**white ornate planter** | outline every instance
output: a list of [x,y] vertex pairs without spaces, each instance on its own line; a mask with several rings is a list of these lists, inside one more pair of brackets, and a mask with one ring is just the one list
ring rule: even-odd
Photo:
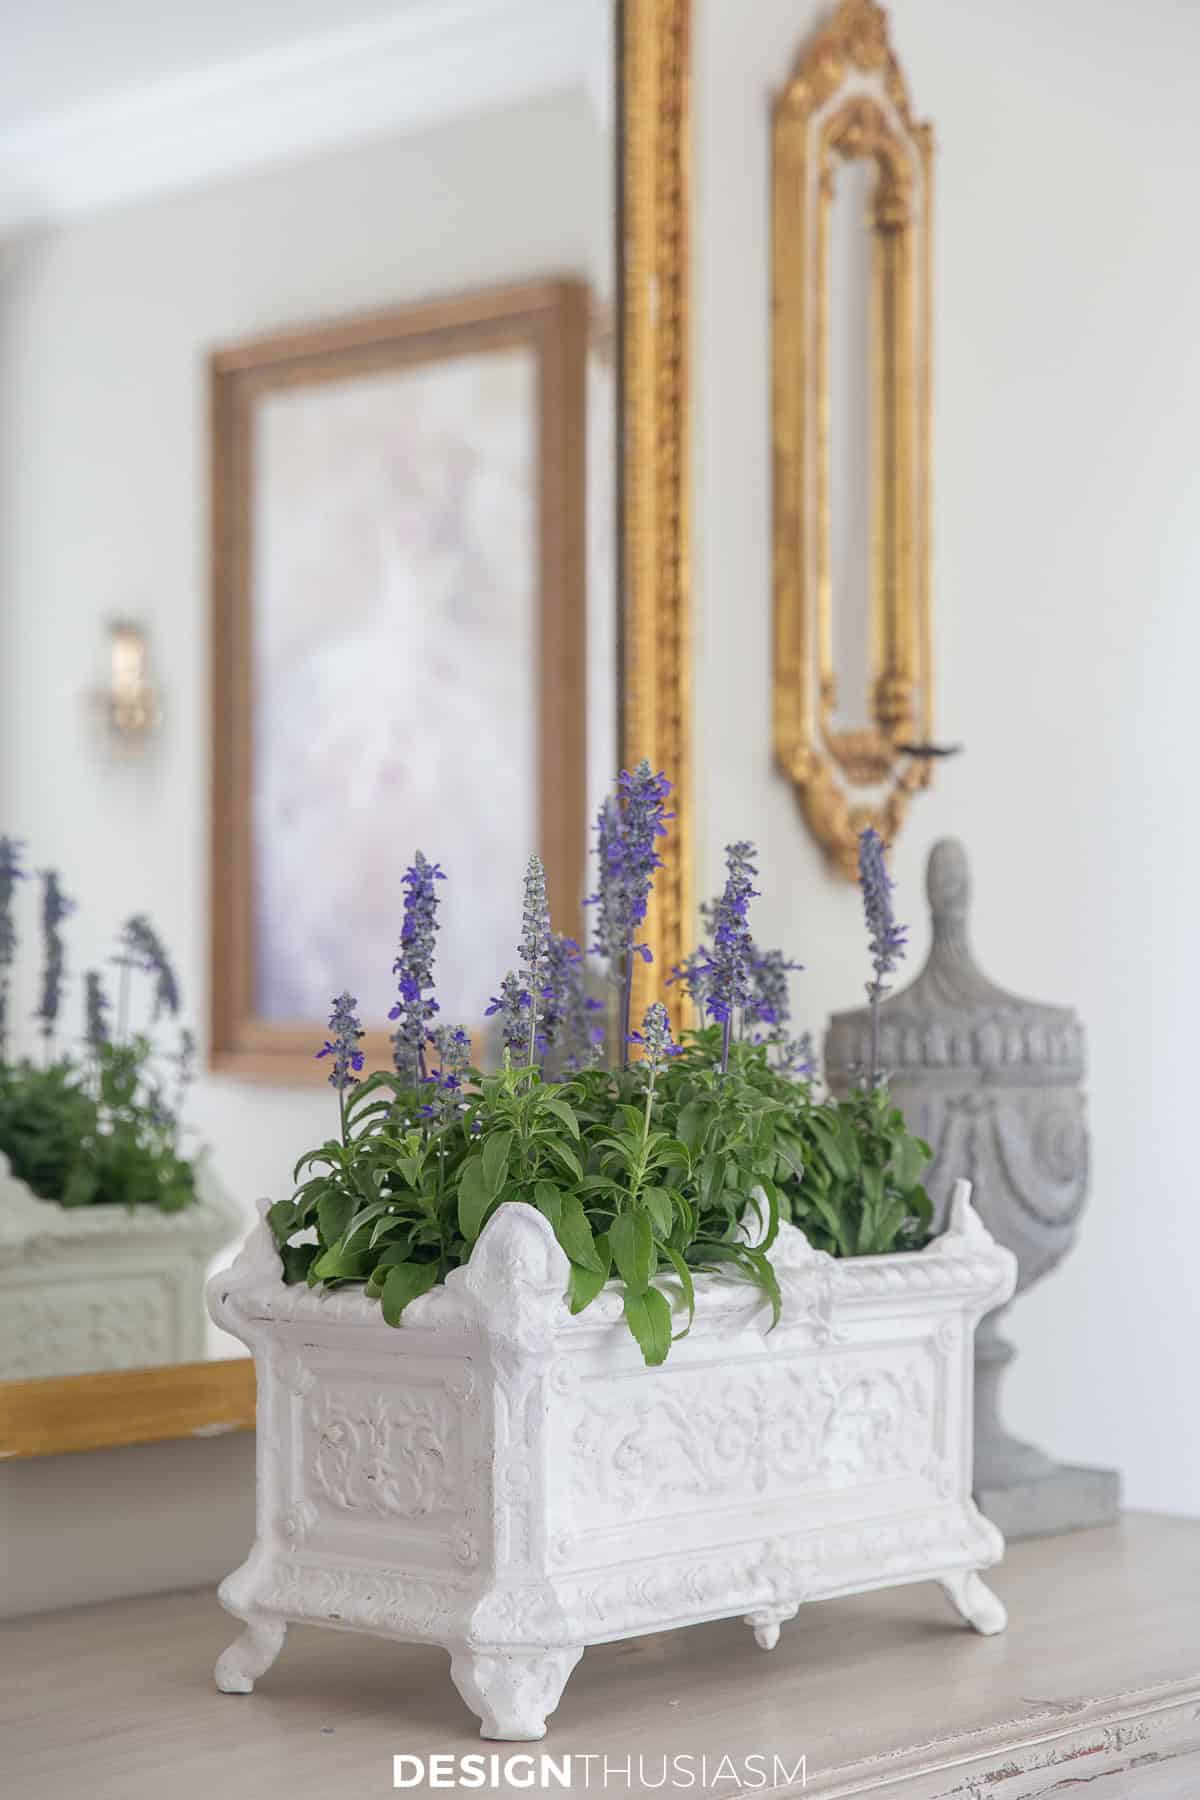
[[647,1370],[623,1323],[616,1290],[573,1319],[565,1306],[567,1263],[543,1216],[521,1203],[497,1209],[466,1266],[408,1308],[397,1330],[361,1292],[285,1287],[268,1229],[261,1220],[234,1264],[208,1284],[212,1317],[254,1351],[258,1378],[258,1536],[247,1561],[220,1586],[221,1603],[247,1627],[216,1664],[218,1687],[247,1693],[279,1653],[290,1620],[445,1646],[455,1684],[490,1738],[538,1739],[585,1645],[742,1613],[766,1650],[802,1601],[929,1578],[939,1580],[962,1615],[981,1633],[1003,1629],[1005,1611],[977,1574],[1002,1556],[1003,1540],[971,1502],[972,1336],[979,1316],[1012,1293],[1016,1265],[971,1212],[966,1182],[957,1189],[950,1229],[924,1252],[839,1262],[812,1250],[802,1233],[785,1226],[771,1254],[785,1295],[782,1322],[773,1332],[759,1291],[725,1275],[698,1275],[696,1324],[661,1368]]
[[11,1174],[7,1159],[0,1155],[0,1381],[128,1369],[200,1360],[205,1352],[204,1280],[208,1263],[237,1230],[237,1213],[218,1187],[203,1157],[197,1163],[197,1199],[178,1213],[110,1205],[66,1208],[40,1198]]

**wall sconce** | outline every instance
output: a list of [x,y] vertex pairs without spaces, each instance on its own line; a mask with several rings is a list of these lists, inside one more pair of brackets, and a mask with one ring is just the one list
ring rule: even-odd
[[128,748],[140,745],[158,729],[162,721],[162,710],[157,689],[149,678],[149,652],[145,632],[139,625],[126,621],[114,621],[109,628],[110,670],[108,688],[96,697],[103,710],[109,730],[116,740]]

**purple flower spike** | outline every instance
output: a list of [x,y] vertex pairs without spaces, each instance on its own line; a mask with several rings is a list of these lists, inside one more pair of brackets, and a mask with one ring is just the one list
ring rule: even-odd
[[107,1017],[110,1004],[105,994],[101,975],[93,969],[85,974],[85,1040],[94,1051],[109,1040],[110,1035]]
[[126,922],[121,931],[116,963],[126,969],[139,969],[153,978],[154,1009],[151,1023],[155,1023],[164,1011],[174,1017],[178,1015],[181,1003],[178,983],[165,947],[148,918],[143,915],[135,915]]
[[485,1016],[501,1015],[502,1046],[514,1059],[528,1046],[530,996],[515,972],[509,971],[503,979],[499,996],[493,997],[485,1011]]
[[398,954],[392,970],[398,978],[399,998],[388,1014],[390,1020],[399,1021],[392,1038],[394,1065],[399,1075],[414,1085],[425,1076],[425,1046],[429,1032],[429,1023],[439,1010],[436,1000],[424,990],[432,989],[438,903],[435,883],[446,878],[439,864],[429,862],[419,849],[403,878],[405,893],[403,920]]
[[895,922],[892,899],[894,884],[887,875],[884,843],[874,828],[868,827],[859,836],[859,877],[875,979],[866,987],[871,1009],[871,1051],[869,1082],[872,1089],[880,1084],[879,1055],[879,1004],[887,989],[883,978],[894,971],[906,948],[907,927]]
[[16,958],[17,938],[13,917],[13,906],[17,882],[27,878],[27,873],[22,866],[24,847],[22,841],[0,834],[0,1062],[6,1056],[9,971]]
[[885,847],[878,833],[869,826],[859,836],[859,880],[870,939],[870,949],[877,983],[894,970],[905,952],[908,927],[895,923],[891,894],[895,885],[888,877],[885,860]]
[[787,959],[781,950],[761,951],[754,945],[751,958],[751,975],[752,993],[750,1006],[757,1020],[778,1030],[787,1024],[791,1012],[788,976],[790,972],[802,970],[803,965]]
[[664,865],[657,845],[667,834],[666,821],[674,816],[665,810],[671,784],[663,772],[655,773],[644,757],[632,772],[623,770],[618,780],[618,799],[606,799],[597,818],[596,843],[599,871],[597,891],[584,902],[597,908],[594,949],[608,960],[611,972],[623,982],[621,1041],[628,1042],[634,955],[651,960],[648,946],[635,942],[638,929],[645,920],[654,873]]
[[721,1069],[727,1070],[733,1017],[736,1009],[748,1007],[753,997],[752,971],[754,947],[748,924],[749,901],[758,893],[751,883],[757,872],[753,859],[756,853],[752,842],[742,841],[726,846],[727,877],[724,892],[713,908],[713,947],[708,956],[706,972],[706,1007],[709,1017],[724,1024]]
[[662,1002],[654,1001],[646,1010],[641,1031],[634,1030],[629,1035],[629,1041],[643,1046],[643,1059],[651,1073],[656,1073],[666,1059],[681,1054],[681,1047],[673,1042],[669,1014]]
[[56,870],[42,871],[43,892],[42,911],[44,954],[41,999],[35,1015],[41,1022],[41,1034],[47,1041],[53,1036],[60,1006],[65,972],[65,952],[60,928],[63,920],[75,910],[75,904],[63,894]]
[[316,1056],[317,1060],[327,1057],[333,1057],[333,1065],[328,1078],[330,1084],[342,1094],[347,1088],[356,1084],[358,1074],[364,1066],[364,1054],[357,1046],[364,1033],[356,1013],[357,999],[345,991],[333,1001],[329,1023],[330,1037]]
[[539,1010],[544,1012],[547,1001],[554,998],[548,985],[551,934],[544,868],[540,857],[535,853],[529,858],[525,881],[522,932],[519,947],[521,961],[520,977],[529,1005],[529,1028],[526,1060],[532,1066],[538,1045],[538,1027]]
[[595,1028],[592,1015],[603,1010],[601,1003],[587,994],[584,955],[576,939],[552,931],[549,944],[542,1021],[542,1038],[546,1050],[561,1049],[563,1066],[570,1071],[594,1065],[604,1035]]

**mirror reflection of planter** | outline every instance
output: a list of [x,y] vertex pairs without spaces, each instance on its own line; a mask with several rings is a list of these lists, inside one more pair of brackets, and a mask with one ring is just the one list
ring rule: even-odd
[[[926,1182],[938,1220],[944,1218],[955,1177],[970,1176],[981,1216],[994,1236],[1018,1256],[1018,1293],[1053,1269],[1074,1243],[1088,1188],[1089,1146],[1082,1087],[1085,1056],[1084,1029],[1072,1009],[1029,1002],[1002,990],[978,970],[968,940],[969,879],[966,852],[958,841],[944,839],[930,853],[927,876],[933,942],[925,968],[909,987],[885,1000],[881,1009],[881,1055],[891,1091],[913,1131],[932,1145],[935,1158]],[[1005,1307],[986,1317],[976,1336],[975,1495],[982,1509],[1011,1539],[1111,1522],[1120,1512],[1120,1477],[1112,1470],[1064,1466],[1007,1433],[1000,1416],[1000,1383],[1015,1351],[999,1332]],[[869,1012],[864,1008],[833,1015],[825,1040],[825,1075],[834,1094],[846,1093],[869,1054]]]
[[0,1380],[19,1380],[195,1362],[205,1355],[206,1320],[203,1294],[207,1264],[237,1230],[236,1212],[203,1159],[196,1162],[197,1198],[180,1212],[109,1204],[68,1208],[40,1198],[10,1172],[7,1160],[0,1154]]
[[[923,1251],[833,1260],[785,1222],[769,1253],[783,1294],[776,1329],[762,1295],[734,1276],[697,1272],[695,1323],[662,1367],[647,1367],[623,1320],[616,1282],[576,1317],[567,1310],[568,1262],[541,1212],[514,1200],[495,1209],[466,1263],[407,1306],[396,1330],[363,1292],[288,1286],[265,1218],[207,1290],[213,1319],[253,1350],[258,1378],[258,1537],[245,1563],[221,1584],[220,1601],[246,1628],[216,1663],[218,1687],[248,1693],[281,1652],[288,1622],[319,1624],[447,1648],[452,1680],[490,1739],[538,1739],[586,1645],[741,1615],[767,1651],[804,1601],[920,1580],[938,1580],[960,1615],[983,1635],[1004,1629],[1006,1612],[978,1574],[1002,1555],[1002,1538],[970,1501],[971,1338],[979,1314],[1013,1291],[1014,1261],[982,1227],[960,1182],[947,1232]],[[686,1320],[678,1285],[664,1275],[662,1291]]]

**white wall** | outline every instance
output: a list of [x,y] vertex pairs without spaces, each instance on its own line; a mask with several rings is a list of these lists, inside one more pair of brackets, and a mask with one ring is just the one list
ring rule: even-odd
[[[1076,1004],[1090,1029],[1095,1183],[1079,1247],[1061,1270],[1018,1304],[1011,1331],[1022,1352],[1009,1384],[1010,1425],[1067,1458],[1122,1467],[1131,1504],[1200,1513],[1200,1438],[1190,1424],[1200,1360],[1200,1217],[1193,1194],[1195,895],[1200,863],[1182,800],[1200,745],[1193,672],[1200,656],[1200,467],[1195,438],[1200,408],[1200,258],[1192,225],[1200,150],[1200,11],[1178,0],[1133,7],[1102,0],[892,0],[892,32],[920,115],[937,127],[936,602],[940,739],[967,745],[913,812],[897,850],[901,916],[914,922],[914,967],[925,954],[923,857],[938,835],[962,835],[973,856],[977,950],[995,977],[1037,997]],[[769,102],[821,8],[791,0],[697,0],[696,555],[702,893],[720,884],[722,843],[748,835],[763,848],[756,935],[786,944],[810,971],[793,979],[806,1020],[819,1030],[831,1008],[859,1003],[866,967],[855,891],[826,873],[770,752]]]

